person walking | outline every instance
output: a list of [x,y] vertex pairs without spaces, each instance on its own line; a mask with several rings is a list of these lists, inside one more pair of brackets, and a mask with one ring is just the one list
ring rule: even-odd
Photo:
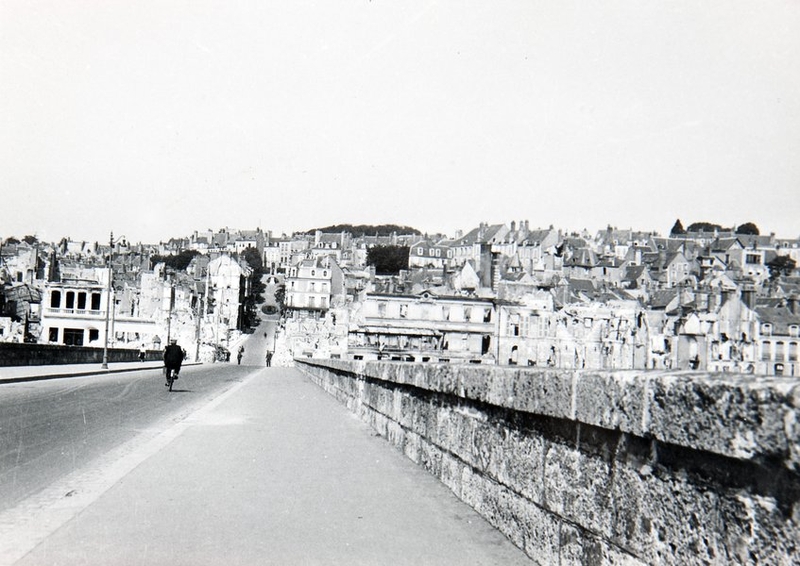
[[273,352],[268,350],[266,353],[266,367],[271,367],[271,362],[273,354]]
[[240,366],[244,351],[244,347],[242,346],[240,346],[238,350],[237,357],[237,364]]

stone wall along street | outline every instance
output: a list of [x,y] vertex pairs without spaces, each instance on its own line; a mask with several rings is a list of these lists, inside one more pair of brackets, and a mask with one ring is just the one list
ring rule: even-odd
[[427,469],[540,564],[787,564],[800,562],[800,380],[793,378],[749,378],[686,372],[578,372],[462,365],[296,359],[296,365],[415,462]]

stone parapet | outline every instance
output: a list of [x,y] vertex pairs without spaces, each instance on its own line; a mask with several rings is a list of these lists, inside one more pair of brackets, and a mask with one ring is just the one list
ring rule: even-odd
[[690,372],[605,372],[540,370],[491,366],[297,359],[297,366],[417,463],[425,467],[540,564],[791,564],[800,558],[800,380],[792,378],[758,378]]

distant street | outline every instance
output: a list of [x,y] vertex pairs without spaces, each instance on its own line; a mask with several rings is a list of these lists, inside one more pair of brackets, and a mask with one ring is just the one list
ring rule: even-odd
[[185,367],[173,393],[168,392],[160,371],[156,370],[35,382],[0,385],[0,512],[13,506],[30,495],[144,431],[187,415],[245,378],[255,368],[238,366],[234,362]]
[[[244,354],[242,360],[242,365],[260,366],[264,368],[266,354],[267,350],[274,351],[275,347],[275,330],[277,323],[277,316],[273,316],[263,320],[253,333],[248,335],[243,344],[245,348]],[[235,352],[231,354],[235,356]]]

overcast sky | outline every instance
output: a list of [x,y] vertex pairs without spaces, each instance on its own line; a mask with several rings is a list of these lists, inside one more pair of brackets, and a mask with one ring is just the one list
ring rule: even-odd
[[609,225],[667,233],[676,219],[734,225],[750,221],[782,237],[800,237],[800,1],[772,1],[449,1],[135,1],[0,0],[0,237],[36,234],[45,239],[107,240],[110,229],[135,241],[152,242],[209,228],[261,228],[279,233],[338,223],[398,223],[435,233],[527,218],[532,226],[598,230]]

